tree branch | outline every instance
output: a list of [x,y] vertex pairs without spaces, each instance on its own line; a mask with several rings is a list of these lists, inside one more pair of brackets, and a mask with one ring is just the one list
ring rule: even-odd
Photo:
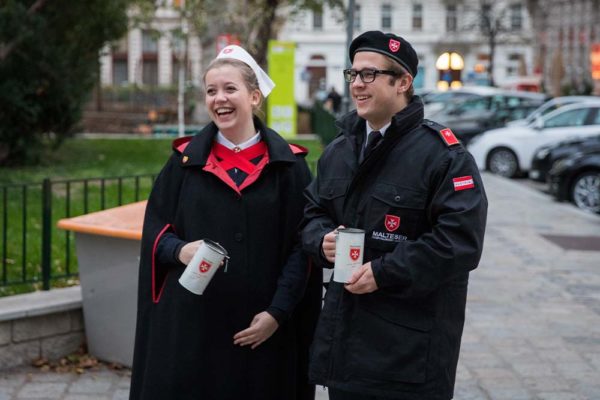
[[[5,44],[0,42],[0,62],[7,58],[18,44],[23,40],[23,36],[21,36],[16,38],[10,42]],[[26,14],[29,16],[35,13],[39,10],[46,4],[48,0],[36,0],[34,4],[31,5]]]

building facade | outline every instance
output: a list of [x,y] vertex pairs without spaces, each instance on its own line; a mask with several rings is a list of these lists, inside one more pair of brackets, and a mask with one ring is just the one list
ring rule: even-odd
[[[108,86],[124,86],[128,85],[157,86],[177,86],[179,76],[178,72],[180,64],[184,62],[188,79],[198,86],[201,72],[201,64],[202,52],[199,38],[191,35],[186,43],[175,32],[182,30],[182,23],[179,12],[175,8],[172,0],[167,0],[164,6],[157,10],[151,22],[143,27],[132,27],[125,36],[116,45],[105,48],[101,56],[101,84]],[[132,11],[130,16],[132,21],[134,16]]]
[[[532,41],[533,33],[528,11],[524,1],[504,0],[489,2],[491,9],[483,10],[479,0],[356,0],[354,14],[354,36],[370,29],[396,33],[411,42],[419,56],[419,71],[415,80],[415,89],[435,89],[447,76],[435,66],[439,58],[445,53],[458,53],[464,62],[459,78],[462,84],[484,84],[489,82],[490,47],[488,37],[481,29],[482,15],[489,15],[500,28],[495,40],[494,65],[493,77],[495,85],[508,86],[520,76],[531,75],[533,71],[534,54]],[[339,11],[325,8],[322,13],[306,11],[287,21],[279,35],[279,39],[297,42],[296,63],[296,100],[306,104],[332,86],[339,92],[344,90],[342,71],[348,63],[345,18]]]
[[[483,13],[480,0],[355,0],[353,24],[354,36],[369,30],[381,30],[401,35],[413,44],[419,56],[419,71],[414,84],[416,89],[433,89],[445,83],[449,87],[456,79],[462,84],[489,84],[490,51],[489,38],[480,27]],[[199,37],[190,36],[187,42],[187,60],[183,60],[182,45],[170,33],[182,26],[179,14],[174,7],[180,3],[176,0],[167,0],[163,8],[158,9],[152,22],[145,28],[133,27],[118,45],[105,49],[101,58],[101,81],[103,85],[176,86],[180,62],[185,62],[188,80],[198,87],[202,72],[202,48]],[[281,13],[285,19],[277,39],[296,42],[295,69],[295,97],[300,104],[310,104],[315,97],[321,96],[332,86],[342,93],[345,86],[341,71],[347,67],[346,16],[342,11],[326,8],[321,12],[306,11],[298,13]],[[495,40],[493,80],[496,85],[508,85],[520,76],[532,74],[534,65],[533,34],[528,8],[524,0],[498,0],[490,3],[488,14],[500,28]],[[460,72],[439,70],[439,58],[445,53],[459,54],[462,64]]]
[[596,94],[600,94],[600,0],[527,0],[527,7],[532,17],[532,24],[535,34],[535,64],[537,71],[542,74],[545,88],[547,92],[554,95],[567,94],[586,94],[592,91]]

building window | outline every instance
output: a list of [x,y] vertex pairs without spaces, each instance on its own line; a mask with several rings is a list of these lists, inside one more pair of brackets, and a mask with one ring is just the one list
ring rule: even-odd
[[413,3],[412,8],[412,26],[413,30],[422,30],[423,26],[423,5],[420,3]]
[[517,62],[521,60],[522,55],[519,53],[510,53],[508,56],[508,60]]
[[323,16],[322,12],[314,11],[313,14],[313,29],[318,30],[322,30],[323,28]]
[[120,57],[113,57],[112,74],[112,79],[113,85],[119,86],[128,84],[128,66],[127,57],[123,57],[119,56]]
[[126,85],[128,82],[128,38],[126,34],[123,38],[122,38],[112,46],[112,79],[113,85]]
[[455,32],[457,29],[457,12],[456,5],[447,5],[446,8],[446,31],[451,32]]
[[522,12],[522,5],[517,3],[510,5],[510,25],[512,30],[521,30],[522,28],[523,19]]
[[154,34],[150,31],[143,31],[142,34],[142,52],[145,53],[157,53],[158,49],[158,43],[156,38]]
[[158,84],[158,43],[155,35],[149,31],[142,31],[142,83],[146,85],[155,86]]
[[355,4],[354,17],[354,22],[353,26],[355,31],[360,31],[361,29],[361,7],[359,4]]
[[392,27],[392,6],[389,4],[382,4],[381,9],[381,28],[384,29],[391,29]]

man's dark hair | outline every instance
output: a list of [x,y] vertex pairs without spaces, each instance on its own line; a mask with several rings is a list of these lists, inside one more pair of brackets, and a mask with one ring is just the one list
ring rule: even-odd
[[[389,70],[396,72],[397,75],[389,77],[389,83],[392,87],[396,81],[406,74],[410,73],[398,63],[388,58],[387,57],[386,62],[388,64],[386,68]],[[410,101],[414,95],[414,87],[411,81],[411,85],[405,93],[407,101]]]

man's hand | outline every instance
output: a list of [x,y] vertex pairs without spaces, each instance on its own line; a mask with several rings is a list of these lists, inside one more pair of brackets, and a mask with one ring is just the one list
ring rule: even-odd
[[370,261],[369,263],[364,264],[353,273],[345,287],[348,291],[354,294],[364,294],[373,292],[378,289],[378,287],[374,277]]
[[197,250],[203,242],[201,239],[197,241],[191,242],[184,245],[180,250],[178,257],[180,262],[186,265],[188,265],[193,257]]
[[336,241],[336,237],[339,229],[345,228],[341,225],[334,230],[330,232],[323,237],[322,250],[323,254],[329,263],[334,263],[335,261]]
[[242,346],[251,345],[251,349],[254,349],[268,339],[278,328],[278,323],[268,312],[264,311],[255,316],[252,321],[249,328],[239,332],[234,335],[234,345],[238,345]]

